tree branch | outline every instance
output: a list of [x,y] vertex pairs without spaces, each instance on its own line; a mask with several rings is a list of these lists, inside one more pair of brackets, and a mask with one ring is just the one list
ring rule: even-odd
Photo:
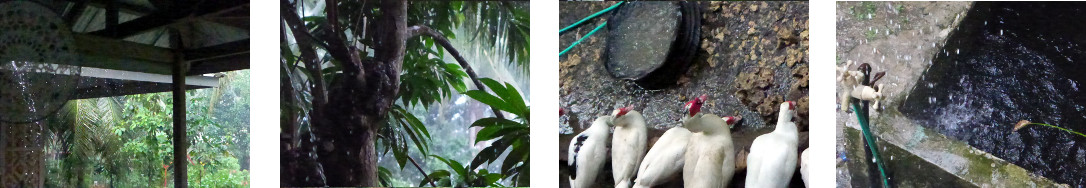
[[413,158],[409,156],[407,156],[407,157],[411,163],[415,166],[424,177],[424,179],[430,179],[430,181],[429,182],[432,187],[437,187],[433,180],[428,177],[428,175]]
[[302,58],[308,71],[311,73],[314,84],[310,87],[313,97],[313,104],[314,109],[318,109],[326,103],[327,99],[326,91],[324,87],[323,77],[321,75],[321,66],[313,46],[314,40],[307,30],[298,14],[295,11],[294,5],[285,0],[281,0],[281,17],[283,21],[284,30],[290,30],[293,35],[301,53]]
[[332,28],[332,30],[338,37],[342,30],[340,29],[338,15],[337,11],[338,7],[337,0],[325,0],[326,7],[325,5],[325,7],[326,19],[329,23]]
[[[423,35],[431,37],[448,52],[448,54],[454,57],[465,71],[469,77],[479,90],[486,91],[485,87],[479,80],[477,75],[468,63],[452,45],[449,41],[443,34],[424,25],[418,25],[407,28],[407,34],[408,38]],[[504,115],[497,108],[491,108],[496,117],[505,119]]]
[[325,11],[327,21],[331,29],[319,27],[318,28],[323,35],[319,35],[319,38],[323,40],[328,45],[326,49],[331,56],[345,66],[343,70],[350,75],[354,75],[361,72],[361,60],[353,48],[348,46],[345,36],[343,27],[340,26],[339,22],[338,5],[337,0],[325,0],[326,4]]
[[[293,69],[292,64],[297,62],[288,62],[284,59],[283,65],[288,72],[284,72],[285,75],[281,75],[280,86],[282,101],[292,108],[295,103],[294,98],[295,92],[290,74],[290,69]],[[290,136],[286,140],[281,141],[286,141],[290,144],[287,144],[288,148],[282,148],[285,149],[290,149],[294,147],[293,144],[296,143],[298,135],[296,135],[298,126],[296,120],[297,115],[294,109],[284,111],[285,116],[289,117],[289,122],[285,121],[281,123],[281,130],[285,133],[282,133]],[[285,33],[281,31],[281,45],[286,45],[287,41],[287,37]],[[289,48],[285,49],[289,51]]]

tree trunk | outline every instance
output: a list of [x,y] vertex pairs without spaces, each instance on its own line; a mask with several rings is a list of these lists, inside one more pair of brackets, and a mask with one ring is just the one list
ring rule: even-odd
[[384,125],[389,110],[398,95],[401,67],[405,50],[406,26],[406,1],[382,1],[381,5],[382,17],[376,22],[379,26],[375,36],[375,61],[351,62],[356,66],[345,66],[345,68],[358,67],[362,70],[345,70],[340,76],[338,83],[330,86],[328,101],[323,109],[317,109],[323,114],[311,114],[315,137],[320,139],[317,145],[318,160],[324,170],[328,186],[376,186],[378,182],[377,171],[377,155],[375,144],[378,127]]
[[[378,186],[376,141],[378,128],[386,124],[388,113],[398,96],[406,39],[418,35],[425,35],[433,37],[456,57],[480,91],[484,88],[466,62],[441,34],[424,26],[407,29],[407,1],[380,1],[381,16],[371,24],[365,24],[374,32],[366,32],[373,40],[374,59],[362,59],[358,57],[359,51],[341,39],[340,27],[333,21],[334,37],[316,37],[307,32],[294,6],[289,1],[281,0],[281,17],[296,40],[308,72],[315,76],[310,90],[313,95],[312,109],[309,113],[311,140],[309,135],[300,135],[294,130],[283,130],[282,140],[284,152],[281,161],[282,184],[286,186]],[[343,71],[327,88],[323,87],[320,64],[313,48],[319,39],[327,43],[325,51],[342,64]],[[336,17],[334,0],[327,0],[330,4],[325,12],[332,21]],[[297,125],[281,124],[288,129]],[[281,85],[282,89],[292,89],[286,85]],[[503,115],[495,109],[497,117]],[[285,114],[291,117],[298,114]],[[282,96],[291,96],[285,92]]]

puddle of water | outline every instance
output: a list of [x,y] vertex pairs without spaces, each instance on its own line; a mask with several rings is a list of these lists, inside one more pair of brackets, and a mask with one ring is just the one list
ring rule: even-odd
[[1086,96],[1077,95],[1079,82],[1086,81],[1086,75],[1077,71],[1086,70],[1086,64],[1076,63],[1086,61],[1086,50],[1080,44],[1086,42],[1086,23],[1080,20],[1086,16],[1082,3],[1042,3],[978,2],[947,41],[945,48],[934,56],[934,62],[921,79],[899,110],[920,124],[1041,175],[1061,183],[1086,184],[1086,179],[1080,174],[1086,171],[1086,162],[1075,155],[1086,150],[1086,139],[1055,129],[1038,126],[1012,132],[1013,124],[1022,119],[1053,124],[1081,132],[1086,130]]

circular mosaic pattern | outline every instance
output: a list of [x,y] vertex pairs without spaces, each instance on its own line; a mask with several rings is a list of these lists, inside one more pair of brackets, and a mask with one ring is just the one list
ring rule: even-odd
[[16,123],[34,122],[52,115],[72,97],[79,80],[81,62],[74,50],[74,40],[70,31],[59,16],[48,8],[32,2],[14,1],[0,4],[0,121]]

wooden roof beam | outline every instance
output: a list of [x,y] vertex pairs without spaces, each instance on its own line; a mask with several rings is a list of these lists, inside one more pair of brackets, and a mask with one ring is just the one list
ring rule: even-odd
[[212,73],[224,72],[248,69],[250,68],[250,60],[249,53],[245,53],[226,57],[202,61],[190,62],[191,67],[187,75],[198,75]]
[[87,1],[89,0],[73,0],[72,2],[74,3],[71,8],[65,12],[63,16],[64,16],[65,23],[69,24],[70,25],[74,24],[79,17],[83,14],[87,7]]
[[240,54],[248,54],[250,47],[250,41],[251,40],[247,39],[240,40],[211,46],[188,50],[184,52],[186,61],[200,61],[235,55]]
[[[153,8],[145,7],[119,2],[117,2],[117,6],[119,11],[129,14],[140,15],[146,15],[151,13],[156,10]],[[86,6],[92,6],[100,8],[105,9],[111,0],[64,0],[73,3],[77,5],[82,4]],[[74,14],[77,19],[81,14]],[[68,16],[66,13],[66,17]]]
[[250,65],[249,60],[249,39],[241,40],[202,48],[187,50],[184,52],[186,60],[190,62],[191,67],[187,75],[194,75],[248,69]]
[[107,29],[90,32],[90,34],[112,38],[123,38],[142,33],[160,27],[172,24],[183,18],[190,16],[200,17],[201,16],[216,13],[241,6],[247,6],[250,0],[216,0],[214,1],[204,1],[191,7],[180,7],[170,10],[159,10],[152,13],[130,21],[119,24],[114,28],[116,32],[111,32]]
[[85,34],[75,34],[75,52],[81,54],[83,58],[82,66],[118,70],[149,73],[164,74],[170,74],[172,62],[175,55],[170,49],[158,47],[150,45],[127,41],[107,38]]

